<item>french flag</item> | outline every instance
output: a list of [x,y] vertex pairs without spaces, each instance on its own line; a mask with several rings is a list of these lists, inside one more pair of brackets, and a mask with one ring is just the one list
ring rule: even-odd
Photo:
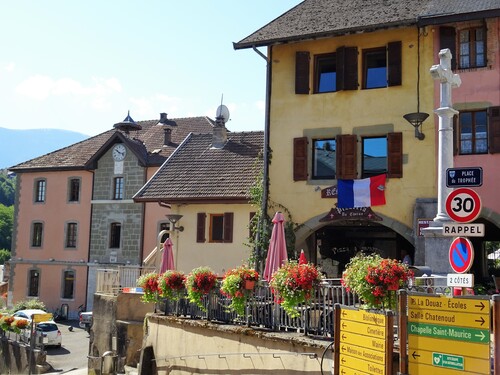
[[382,174],[368,178],[355,180],[343,180],[339,179],[337,183],[338,195],[338,199],[337,208],[367,207],[386,204],[385,195],[386,174]]

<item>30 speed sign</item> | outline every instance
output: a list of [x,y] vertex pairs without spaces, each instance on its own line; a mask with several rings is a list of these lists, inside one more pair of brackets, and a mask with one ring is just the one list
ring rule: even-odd
[[459,188],[451,192],[447,197],[445,207],[447,213],[451,219],[457,222],[464,223],[472,222],[474,220],[479,216],[481,209],[481,200],[478,194],[474,190],[467,188]]

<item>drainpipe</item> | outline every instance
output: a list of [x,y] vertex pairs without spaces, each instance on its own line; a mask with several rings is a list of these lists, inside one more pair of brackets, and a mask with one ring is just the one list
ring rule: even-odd
[[[272,60],[272,47],[268,48],[269,57],[266,56],[253,45],[253,50],[266,61],[266,85],[265,108],[265,122],[264,141],[263,168],[264,166],[263,175],[263,195],[261,205],[261,210],[263,214],[260,224],[258,223],[259,228],[264,228],[267,224],[268,196],[269,180],[269,144],[270,122],[270,110],[271,88],[271,82],[272,68],[271,64]],[[259,248],[257,250],[257,261],[260,261],[260,256],[264,250]],[[262,268],[257,265],[257,269],[263,270]]]

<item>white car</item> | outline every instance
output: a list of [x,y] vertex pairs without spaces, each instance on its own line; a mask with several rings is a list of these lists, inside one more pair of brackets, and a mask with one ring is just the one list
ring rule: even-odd
[[46,346],[54,346],[61,347],[62,343],[62,335],[57,325],[54,321],[47,321],[41,322],[36,324],[35,335],[35,339],[37,343],[41,335],[43,343]]
[[20,310],[16,311],[13,315],[15,317],[24,318],[31,322],[33,315],[38,314],[47,314],[47,312],[39,309],[28,309],[24,310]]

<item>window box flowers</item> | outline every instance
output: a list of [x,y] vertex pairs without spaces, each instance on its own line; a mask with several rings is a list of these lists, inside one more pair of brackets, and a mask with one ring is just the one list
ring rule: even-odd
[[159,288],[159,274],[155,272],[151,272],[140,276],[137,281],[137,286],[142,288],[143,292],[141,299],[143,302],[147,303],[151,302],[155,303],[159,301],[159,294],[161,290]]
[[192,270],[190,274],[186,278],[185,285],[190,302],[194,303],[203,311],[207,311],[203,304],[203,297],[211,292],[215,288],[217,280],[217,276],[210,268],[206,267],[199,267]]
[[315,265],[308,263],[300,264],[295,261],[289,261],[276,271],[272,276],[270,283],[271,288],[277,302],[281,304],[287,314],[292,318],[300,316],[300,311],[296,308],[301,304],[305,303],[310,300],[314,287],[318,286],[322,279],[321,275],[318,269]]
[[0,313],[0,329],[4,331],[8,331],[17,333],[18,334],[22,331],[20,330],[27,328],[29,324],[29,322],[27,319],[15,317],[11,315]]
[[159,283],[160,297],[169,299],[174,301],[178,301],[181,297],[183,293],[185,288],[185,283],[186,277],[183,272],[173,270],[169,270],[159,276]]
[[386,259],[381,257],[377,254],[359,254],[352,258],[345,270],[341,281],[344,286],[358,295],[364,303],[368,309],[394,309],[396,300],[395,295],[396,290],[406,287],[408,282],[413,276],[413,272],[409,269],[408,265],[394,259]]
[[224,276],[221,287],[221,293],[231,299],[229,309],[235,311],[238,315],[243,316],[245,312],[247,300],[254,288],[256,283],[259,279],[259,275],[257,271],[244,265],[228,271]]

